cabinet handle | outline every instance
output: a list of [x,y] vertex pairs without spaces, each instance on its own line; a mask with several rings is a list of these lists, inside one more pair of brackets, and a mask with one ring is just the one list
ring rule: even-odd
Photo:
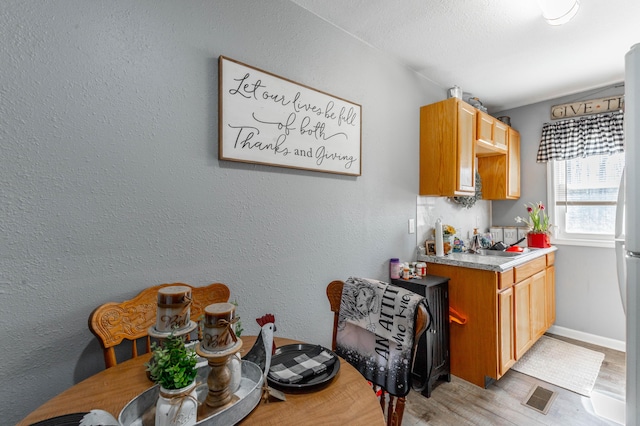
[[454,309],[450,307],[449,308],[449,321],[452,322],[462,325],[466,324],[467,320],[468,319],[459,313]]

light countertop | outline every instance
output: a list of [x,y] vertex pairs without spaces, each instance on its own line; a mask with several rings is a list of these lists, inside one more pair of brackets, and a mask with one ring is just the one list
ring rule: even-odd
[[523,254],[513,257],[508,257],[462,253],[451,253],[445,256],[440,257],[433,255],[428,255],[418,256],[418,260],[423,262],[464,267],[478,269],[502,272],[557,250],[557,247],[553,246],[548,248],[528,248]]

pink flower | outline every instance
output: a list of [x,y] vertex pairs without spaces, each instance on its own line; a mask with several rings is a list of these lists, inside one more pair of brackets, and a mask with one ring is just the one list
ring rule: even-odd
[[536,203],[529,203],[525,204],[525,206],[529,215],[529,220],[520,217],[516,217],[516,222],[526,223],[529,228],[529,232],[538,233],[549,233],[551,225],[550,224],[548,215],[544,211],[545,208],[542,202]]

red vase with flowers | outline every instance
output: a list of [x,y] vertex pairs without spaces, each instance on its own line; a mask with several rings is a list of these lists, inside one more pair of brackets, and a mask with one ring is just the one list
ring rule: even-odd
[[544,248],[551,247],[550,238],[547,233],[535,233],[531,232],[527,234],[527,243],[528,247],[540,248]]
[[529,218],[516,217],[516,221],[527,224],[529,231],[527,235],[527,244],[529,247],[542,248],[551,247],[550,238],[550,230],[551,226],[549,222],[549,218],[545,211],[545,208],[541,201],[536,204],[533,203],[525,204]]

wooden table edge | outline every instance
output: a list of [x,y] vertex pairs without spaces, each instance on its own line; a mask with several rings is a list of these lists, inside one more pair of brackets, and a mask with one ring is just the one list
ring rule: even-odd
[[[155,385],[141,371],[142,365],[150,358],[150,354],[144,354],[136,358],[125,361],[112,368],[103,370],[72,386],[39,406],[18,423],[17,426],[29,425],[59,416],[98,409],[104,409],[117,418],[120,412],[128,402],[145,390]],[[353,386],[355,390],[351,408],[363,407],[367,408],[360,419],[364,425],[386,424],[379,402],[371,390],[370,397],[365,394],[355,397],[355,393],[360,391],[361,384],[359,378],[367,386],[365,379],[350,365],[340,357],[341,369],[329,385],[313,392],[317,399],[326,396],[329,404],[331,392],[325,391],[342,377],[345,385]],[[287,417],[270,418],[271,411],[277,409],[280,402],[269,402],[261,412],[255,409],[239,423],[245,425],[259,424],[264,425],[280,425],[289,423],[298,425],[317,424],[320,419],[316,416],[306,419]],[[90,389],[103,383],[121,382],[123,376],[132,381],[133,389],[110,389],[110,393],[117,392],[117,403],[110,402],[109,393],[102,397],[105,403],[101,404],[100,399],[94,396]],[[242,336],[243,344],[242,355],[252,347],[257,336]],[[275,342],[278,347],[302,342],[288,338],[276,337]],[[304,398],[311,393],[285,393],[289,400]],[[345,424],[344,420],[350,420],[348,424],[353,424],[354,418],[345,419],[339,418],[336,424]],[[333,401],[344,404],[349,395],[341,395],[340,401]],[[332,416],[336,414],[328,405],[325,410]],[[72,404],[64,403],[67,398],[73,400]],[[129,375],[122,371],[130,371]]]

